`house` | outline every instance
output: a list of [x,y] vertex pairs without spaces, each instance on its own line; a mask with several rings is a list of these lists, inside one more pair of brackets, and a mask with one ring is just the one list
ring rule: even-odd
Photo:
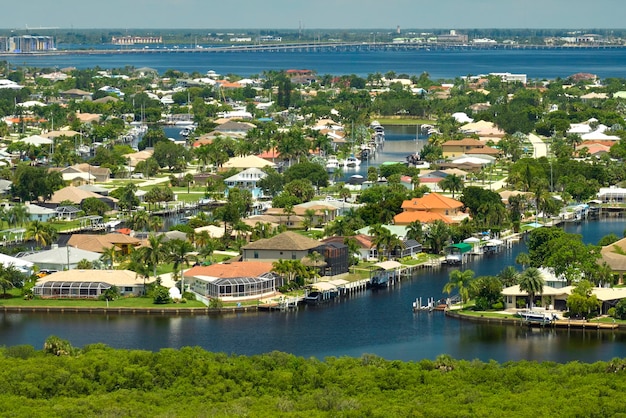
[[481,141],[471,138],[465,138],[461,140],[450,140],[443,143],[442,146],[443,158],[457,157],[466,154],[468,151],[480,149],[484,148],[485,146]]
[[0,253],[0,263],[6,268],[13,267],[22,273],[28,276],[33,274],[34,263],[30,261]]
[[602,248],[600,254],[599,264],[603,264],[606,263],[612,271],[613,275],[617,277],[620,284],[624,282],[624,276],[626,273],[626,237]]
[[223,170],[228,170],[233,168],[237,169],[260,168],[268,167],[269,166],[274,167],[275,164],[262,158],[253,155],[249,155],[244,157],[234,157],[229,159],[221,168]]
[[72,186],[68,186],[55,192],[49,200],[43,206],[57,207],[62,203],[68,201],[78,205],[82,204],[83,200],[90,198],[95,198],[104,202],[112,208],[115,208],[118,200],[112,197],[102,195],[88,191],[79,189],[78,187]]
[[85,260],[93,263],[99,261],[101,254],[97,252],[89,251],[69,246],[63,247],[53,244],[51,249],[37,252],[29,253],[20,257],[20,259],[28,261],[36,265],[41,269],[56,270],[58,271],[76,269],[79,262]]
[[93,94],[89,92],[83,90],[77,89],[71,89],[59,93],[59,95],[63,98],[67,99],[80,100],[91,100]]
[[490,140],[496,143],[506,134],[506,132],[497,127],[493,122],[489,122],[481,120],[469,123],[468,123],[460,127],[460,131],[468,135],[474,134],[478,135],[479,139],[485,141]]
[[228,121],[216,127],[215,131],[220,133],[224,135],[225,134],[240,134],[244,135],[248,133],[247,132],[256,127],[254,124],[245,122]]
[[229,187],[236,187],[241,189],[245,189],[250,191],[254,199],[261,197],[263,193],[261,188],[257,186],[258,181],[268,176],[262,169],[254,167],[244,170],[224,180],[225,184]]
[[253,261],[240,261],[238,262],[213,264],[209,266],[196,266],[184,272],[185,282],[189,284],[189,289],[203,298],[218,298],[224,301],[231,301],[266,298],[275,295],[278,276],[272,272],[273,266],[271,262]]
[[324,265],[319,267],[321,276],[337,276],[348,272],[349,263],[348,250],[346,245],[338,243],[323,243],[303,236],[294,232],[288,231],[271,238],[258,240],[242,247],[244,261],[256,260],[261,261],[294,260],[302,260],[315,251],[324,258]]
[[423,223],[431,223],[438,219],[448,224],[455,223],[459,223],[469,216],[462,211],[463,204],[457,200],[442,195],[437,193],[429,193],[420,198],[416,198],[404,201],[401,207],[404,211],[394,217],[394,222],[398,225],[407,225],[414,221],[419,221]]
[[303,236],[294,232],[287,231],[271,238],[258,240],[247,245],[242,248],[244,261],[256,260],[257,261],[275,261],[280,259],[289,260],[299,260],[306,256],[315,249],[320,246],[320,242]]
[[[97,299],[105,292],[114,286],[118,289],[121,295],[126,296],[138,296],[144,293],[145,288],[143,279],[139,278],[135,272],[128,270],[69,270],[65,271],[59,271],[45,276],[39,279],[33,289],[33,295],[43,298]],[[147,279],[148,283],[155,279]]]
[[28,211],[29,215],[29,221],[36,221],[45,222],[50,220],[57,216],[57,210],[33,204],[29,204],[27,201],[26,207]]
[[345,244],[347,240],[351,239],[355,241],[358,248],[358,252],[353,255],[357,256],[361,261],[369,261],[377,259],[377,255],[376,250],[372,242],[372,237],[368,235],[364,234],[358,234],[353,236],[334,236],[326,238],[321,241],[324,243],[338,243]]
[[90,234],[73,234],[68,241],[67,245],[77,248],[98,253],[103,253],[110,248],[115,248],[116,252],[123,254],[128,254],[132,249],[141,246],[141,241],[138,239],[124,234],[116,233],[109,233],[104,235]]
[[71,205],[67,205],[65,206],[59,206],[55,208],[56,217],[63,220],[68,221],[76,219],[81,211],[81,209],[75,206]]

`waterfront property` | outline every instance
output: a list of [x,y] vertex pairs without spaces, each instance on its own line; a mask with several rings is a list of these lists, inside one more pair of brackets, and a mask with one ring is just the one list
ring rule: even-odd
[[266,298],[275,295],[278,276],[272,272],[272,263],[259,261],[246,261],[221,264],[215,264],[208,266],[195,266],[184,273],[185,280],[190,282],[189,289],[203,298],[218,298],[224,301],[233,301]]
[[85,260],[92,262],[97,262],[102,254],[97,252],[89,251],[69,246],[65,247],[59,247],[58,244],[53,244],[51,249],[47,250],[20,254],[20,259],[28,261],[36,265],[41,269],[48,269],[60,271],[65,269],[69,270],[76,269],[79,262]]
[[325,276],[335,276],[347,273],[349,266],[348,250],[346,244],[336,243],[323,243],[303,236],[294,232],[288,231],[271,238],[258,240],[247,245],[242,248],[243,256],[243,261],[267,261],[271,262],[281,260],[302,260],[308,257],[315,252],[321,255],[325,264],[320,270],[320,275]]
[[394,223],[401,225],[407,225],[414,221],[427,222],[433,222],[436,220],[441,220],[448,224],[453,223],[458,223],[469,216],[462,211],[463,204],[459,201],[442,195],[438,193],[430,193],[422,197],[404,201],[402,205],[403,212],[394,217]]
[[[144,293],[144,280],[139,277],[135,272],[128,270],[69,270],[67,271],[59,271],[45,276],[39,279],[33,289],[33,294],[38,297],[47,298],[92,299],[97,299],[105,292],[115,286],[123,296],[138,296]],[[146,284],[154,280],[154,277],[150,280],[146,280]]]

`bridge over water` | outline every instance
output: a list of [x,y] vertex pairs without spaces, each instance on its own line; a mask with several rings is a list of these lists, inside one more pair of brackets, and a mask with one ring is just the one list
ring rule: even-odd
[[282,52],[334,52],[381,50],[390,50],[394,51],[409,50],[424,50],[428,51],[457,50],[518,50],[593,49],[607,49],[624,48],[625,45],[600,44],[594,45],[546,45],[474,44],[434,43],[410,43],[376,42],[313,42],[311,43],[254,44],[201,47],[170,47],[166,46],[160,47],[127,47],[100,49],[71,49],[26,53],[0,53],[0,56],[57,55],[95,55],[118,54],[180,54],[213,53],[241,53],[252,52],[256,53],[263,52],[271,53]]

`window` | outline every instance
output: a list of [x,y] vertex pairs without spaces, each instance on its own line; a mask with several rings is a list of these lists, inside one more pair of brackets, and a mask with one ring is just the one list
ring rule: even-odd
[[258,251],[254,251],[254,255],[252,256],[256,259],[260,258],[259,257],[259,255]]
[[296,252],[292,252],[291,257],[292,260],[295,260],[296,258]]
[[133,287],[126,286],[125,288],[124,286],[124,292],[131,292],[133,291]]

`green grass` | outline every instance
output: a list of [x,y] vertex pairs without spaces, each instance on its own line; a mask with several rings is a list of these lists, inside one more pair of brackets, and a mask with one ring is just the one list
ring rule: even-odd
[[456,312],[463,316],[476,317],[496,318],[509,319],[516,319],[515,314],[505,314],[497,312],[478,311],[466,310],[464,309],[459,311],[457,310]]
[[[75,300],[67,299],[39,299],[25,300],[20,296],[7,299],[0,299],[0,306],[29,307],[64,307],[71,308],[75,307],[96,308],[107,307],[107,301],[80,299]],[[173,303],[161,305],[154,304],[152,299],[147,297],[127,297],[108,302],[109,308],[162,308],[166,309],[171,308],[199,308],[206,306],[199,301],[191,300],[186,303]]]

